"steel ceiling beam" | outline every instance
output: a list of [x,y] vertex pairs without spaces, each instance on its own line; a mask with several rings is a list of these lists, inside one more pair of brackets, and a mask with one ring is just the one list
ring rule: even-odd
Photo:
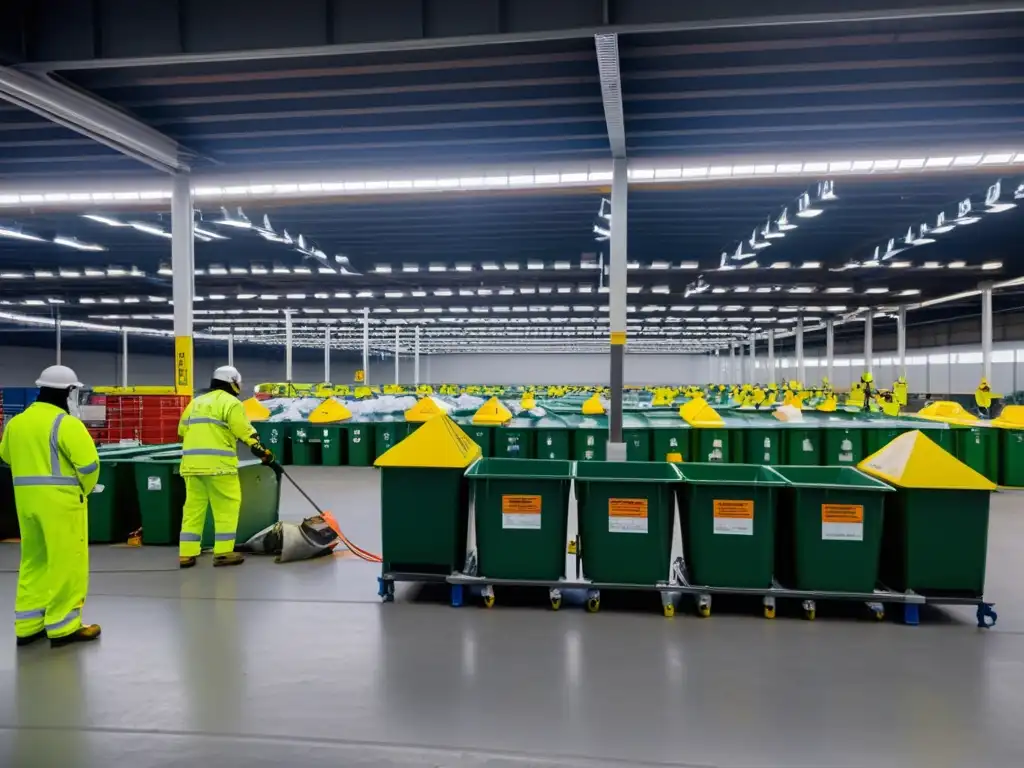
[[[248,61],[265,61],[504,44],[531,43],[585,38],[600,34],[641,34],[714,30],[772,26],[836,24],[1018,12],[1024,10],[1021,2],[965,2],[961,0],[860,0],[853,8],[831,7],[823,13],[818,0],[791,0],[785,13],[750,15],[753,4],[739,0],[721,0],[716,3],[638,3],[633,0],[588,0],[571,4],[558,2],[558,11],[542,3],[505,0],[499,13],[466,14],[459,5],[445,7],[445,0],[424,0],[408,5],[413,11],[398,15],[386,4],[359,6],[359,23],[346,23],[342,3],[329,2],[334,25],[313,24],[290,29],[292,40],[315,28],[318,34],[306,44],[280,48],[259,47],[266,34],[247,35],[244,24],[236,23],[220,44],[233,49],[163,55],[117,57],[95,49],[76,59],[29,62],[21,66],[38,71],[75,70]],[[176,22],[145,30],[164,50],[183,47],[183,42],[201,35],[203,23],[216,11],[224,18],[225,8],[210,0],[200,16],[178,15]],[[57,18],[47,27],[30,31],[23,48],[53,50],[53,38],[63,32]],[[103,27],[102,1],[92,4],[99,10],[89,18],[101,41],[115,37]],[[259,28],[275,21],[248,13],[238,20]],[[357,42],[335,42],[349,36],[363,39]],[[462,34],[445,34],[457,28]]]
[[626,158],[626,145],[618,44],[618,36],[614,34],[601,34],[595,36],[595,44],[605,118],[610,146],[613,158]]
[[72,88],[48,78],[24,73],[8,67],[0,67],[0,98],[19,106],[164,172],[187,172],[189,168],[185,153],[178,143],[126,114]]

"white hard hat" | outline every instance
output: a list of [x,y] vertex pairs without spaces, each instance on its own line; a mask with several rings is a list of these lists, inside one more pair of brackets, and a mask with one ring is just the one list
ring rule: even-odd
[[61,365],[54,365],[48,367],[42,371],[39,378],[35,381],[36,386],[57,389],[79,388],[83,386],[76,374],[71,368]]
[[240,373],[234,366],[221,366],[214,371],[213,380],[233,384],[240,387],[242,382],[242,378]]

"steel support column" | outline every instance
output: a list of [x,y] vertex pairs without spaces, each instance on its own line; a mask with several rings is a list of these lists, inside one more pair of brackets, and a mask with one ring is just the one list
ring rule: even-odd
[[58,309],[55,315],[55,365],[62,365],[62,324],[60,311]]
[[873,373],[873,315],[870,310],[866,316],[865,320],[864,339],[864,347],[865,371],[869,373]]
[[832,385],[834,364],[834,320],[828,319],[826,322],[826,375]]
[[897,316],[897,354],[898,376],[906,376],[906,306],[899,306]]
[[122,334],[121,377],[121,387],[128,387],[128,330],[122,327]]
[[775,339],[774,330],[767,331],[767,361],[768,383],[776,383],[776,367],[774,341]]
[[285,327],[285,380],[289,385],[292,381],[293,371],[292,346],[293,341],[292,324],[292,310],[284,309]]
[[228,329],[227,350],[227,364],[230,366],[234,366],[234,333],[233,327]]
[[396,325],[395,332],[394,366],[394,382],[397,386],[400,382],[400,329]]
[[171,205],[171,241],[173,320],[175,340],[175,390],[178,395],[192,396],[194,389],[193,337],[194,257],[194,214],[190,180],[187,174],[178,174],[173,177],[173,187]]
[[613,164],[612,199],[610,233],[609,303],[610,313],[610,402],[609,443],[616,445],[622,444],[622,406],[624,375],[624,354],[626,342],[627,315],[627,251],[628,201],[627,188],[628,184],[627,163],[626,158],[615,158]]
[[369,308],[364,306],[363,313],[363,342],[362,367],[364,378],[363,384],[368,386],[370,382],[369,371]]
[[331,383],[331,331],[330,326],[326,326],[324,330],[324,383]]
[[993,289],[991,281],[980,285],[982,305],[981,310],[982,328],[981,332],[982,338],[982,374],[991,384],[992,372],[993,330]]
[[419,386],[420,382],[420,340],[421,328],[417,325],[414,332],[414,385]]
[[804,330],[804,323],[802,315],[797,318],[795,343],[796,347],[797,381],[802,387],[806,384],[805,377]]
[[750,361],[749,366],[749,371],[748,382],[752,384],[756,382],[757,377],[756,368],[756,338],[754,334],[751,334],[749,344],[749,357]]

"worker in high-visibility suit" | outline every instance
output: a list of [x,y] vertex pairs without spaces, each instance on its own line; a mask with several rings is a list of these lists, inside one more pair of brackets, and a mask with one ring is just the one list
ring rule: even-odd
[[238,475],[237,441],[242,441],[263,463],[274,463],[274,454],[261,444],[238,398],[242,382],[240,373],[233,366],[223,366],[214,371],[210,391],[196,398],[186,407],[179,424],[179,434],[183,441],[180,473],[186,484],[186,493],[179,544],[179,568],[193,567],[201,549],[201,542],[208,507],[212,509],[215,527],[214,548],[214,566],[238,565],[244,561],[242,554],[234,552],[236,531],[241,502],[241,491]]
[[905,408],[908,404],[908,386],[907,381],[904,375],[900,375],[893,386],[893,397],[899,406]]
[[84,424],[70,413],[69,399],[73,390],[82,386],[73,370],[60,365],[47,367],[35,383],[41,389],[37,401],[9,422],[0,441],[0,459],[10,465],[21,538],[21,557],[15,605],[15,631],[18,646],[25,646],[49,636],[51,647],[94,640],[100,636],[100,626],[82,624],[82,611],[87,594],[89,569],[88,546],[87,497],[96,485],[99,473],[99,460],[96,447]]
[[990,409],[993,397],[989,383],[986,377],[983,377],[975,393],[975,398],[979,413],[984,418],[988,418],[990,414]]

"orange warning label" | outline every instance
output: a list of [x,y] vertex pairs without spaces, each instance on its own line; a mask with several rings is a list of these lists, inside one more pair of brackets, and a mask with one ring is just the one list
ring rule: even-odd
[[863,523],[864,515],[864,509],[862,505],[837,504],[823,504],[821,508],[822,512],[822,523],[854,524]]
[[739,519],[747,519],[752,520],[754,515],[754,502],[751,500],[713,500],[713,516],[716,518]]
[[502,514],[540,514],[542,509],[542,497],[537,495],[502,495]]
[[629,499],[609,498],[609,516],[614,517],[644,518],[648,517],[648,499]]

